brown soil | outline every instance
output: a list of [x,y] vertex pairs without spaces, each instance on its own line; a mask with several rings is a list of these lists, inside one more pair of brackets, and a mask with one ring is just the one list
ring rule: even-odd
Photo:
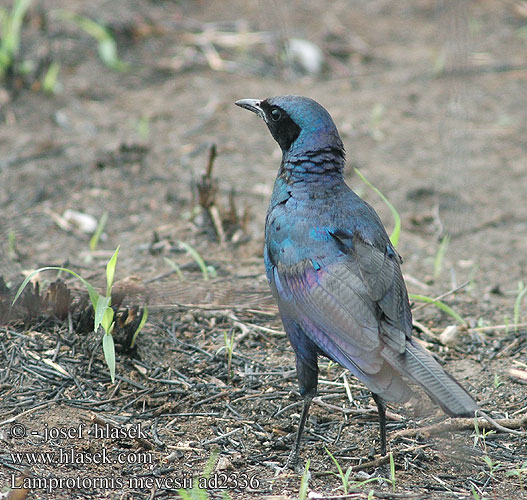
[[[0,273],[7,285],[0,290],[0,484],[7,487],[26,470],[30,498],[178,498],[178,488],[208,486],[209,497],[298,499],[301,476],[281,470],[293,441],[301,407],[292,354],[267,287],[262,260],[264,214],[280,158],[278,148],[260,120],[233,105],[235,99],[295,93],[314,97],[332,113],[348,150],[348,183],[377,209],[389,229],[393,226],[389,209],[352,171],[357,166],[398,208],[403,223],[399,247],[410,292],[434,297],[471,282],[443,300],[468,322],[449,348],[438,335],[456,320],[432,306],[416,310],[414,317],[423,327],[414,331],[495,419],[526,429],[526,299],[520,304],[518,328],[495,326],[513,323],[519,281],[527,278],[527,101],[526,2],[459,1],[263,2],[91,1],[42,0],[32,5],[23,27],[20,60],[33,60],[36,68],[24,76],[10,74],[0,92]],[[515,474],[527,461],[527,441],[521,436],[498,431],[477,436],[471,421],[449,421],[424,399],[407,406],[390,406],[389,437],[395,465],[395,484],[380,480],[390,475],[388,462],[358,466],[379,458],[376,413],[368,391],[348,376],[352,399],[347,398],[342,368],[324,363],[318,404],[313,406],[303,445],[302,458],[310,460],[309,490],[321,499],[345,494],[329,450],[345,471],[351,465],[350,488],[361,498],[411,498],[527,498],[527,469]],[[8,313],[10,299],[28,270],[44,266],[67,266],[104,290],[105,264],[120,244],[116,280],[124,294],[117,331],[117,380],[112,385],[98,336],[90,332],[91,312],[79,283],[64,273],[61,278],[72,295],[61,312],[54,294],[41,301],[56,273],[41,274],[37,297],[26,296]],[[97,56],[97,42],[57,12],[62,8],[105,22],[116,38],[120,57],[131,65],[128,72],[112,71]],[[281,44],[286,37],[308,39],[324,50],[325,66],[319,75],[305,74],[300,64],[285,56]],[[108,221],[96,252],[89,252],[89,235],[62,222],[68,208]],[[39,83],[51,60],[61,64],[58,93],[47,96]],[[207,281],[179,241],[193,245],[218,275]],[[13,452],[51,452],[56,462],[32,464],[16,462]],[[151,313],[134,349],[128,342],[147,299]],[[218,209],[226,241],[220,245],[209,214],[198,202]],[[433,267],[441,238],[448,233],[451,239],[438,275]],[[218,149],[211,176],[203,181],[212,142]],[[212,458],[217,460],[208,485],[197,483]],[[230,364],[224,347],[233,334],[234,347]],[[179,265],[185,281],[180,281],[165,258]],[[111,435],[95,436],[95,423]]]

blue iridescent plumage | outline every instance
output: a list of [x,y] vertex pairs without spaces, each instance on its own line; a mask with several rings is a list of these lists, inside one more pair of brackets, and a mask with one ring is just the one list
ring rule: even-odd
[[378,407],[381,432],[381,452],[386,452],[385,417],[385,401],[406,402],[413,393],[408,382],[417,384],[451,416],[469,416],[478,408],[477,403],[435,360],[428,352],[412,340],[412,319],[406,288],[400,268],[401,259],[392,245],[381,221],[375,211],[346,185],[342,174],[345,163],[344,148],[336,127],[328,112],[313,100],[298,96],[283,96],[261,100],[245,99],[235,103],[262,116],[283,153],[266,220],[264,261],[269,285],[278,304],[284,327],[295,352],[300,391],[304,398],[304,406],[295,447],[287,463],[293,466],[297,464],[301,437],[311,401],[316,393],[318,373],[317,357],[322,354],[346,367],[369,388]]

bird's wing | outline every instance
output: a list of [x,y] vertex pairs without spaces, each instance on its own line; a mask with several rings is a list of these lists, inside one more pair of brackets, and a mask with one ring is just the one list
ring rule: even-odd
[[323,352],[341,363],[343,357],[351,361],[365,373],[376,373],[381,369],[383,362],[379,352],[387,344],[397,352],[404,352],[406,338],[411,329],[411,317],[404,282],[400,271],[398,257],[391,247],[383,252],[372,244],[351,235],[335,232],[334,236],[336,248],[332,249],[339,257],[322,266],[307,258],[295,265],[289,266],[279,263],[273,268],[273,281],[282,311],[296,318],[301,322],[304,330]]
[[378,325],[373,305],[369,299],[364,285],[358,274],[350,274],[345,266],[335,265],[317,269],[310,260],[306,259],[291,267],[278,263],[273,269],[273,277],[272,281],[278,300],[281,314],[294,318],[311,340],[330,358],[346,366],[351,362],[367,373],[377,373],[382,365],[378,351],[380,346],[379,342]]
[[401,259],[387,238],[381,238],[380,242],[369,241],[358,232],[336,231],[331,233],[341,252],[348,256],[350,268],[358,269],[363,282],[368,290],[368,296],[376,305],[380,313],[379,325],[383,340],[387,344],[397,352],[404,352],[407,338],[411,338],[412,324],[412,317],[406,288],[400,267]]

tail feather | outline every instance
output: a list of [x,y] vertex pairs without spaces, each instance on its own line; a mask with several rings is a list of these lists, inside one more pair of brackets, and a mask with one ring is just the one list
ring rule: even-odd
[[426,350],[411,340],[408,340],[405,353],[400,354],[387,347],[381,352],[384,359],[402,374],[423,388],[430,398],[435,402],[449,415],[454,417],[473,416],[474,412],[479,408],[477,403],[467,391],[450,375],[440,365]]

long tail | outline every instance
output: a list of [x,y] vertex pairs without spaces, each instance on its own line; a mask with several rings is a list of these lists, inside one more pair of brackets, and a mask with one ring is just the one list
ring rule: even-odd
[[451,375],[446,372],[430,353],[410,339],[407,343],[406,352],[402,354],[397,353],[388,347],[383,350],[382,355],[386,360],[390,364],[402,374],[421,386],[431,399],[435,402],[449,415],[455,417],[471,417],[479,407],[477,403],[472,397]]

